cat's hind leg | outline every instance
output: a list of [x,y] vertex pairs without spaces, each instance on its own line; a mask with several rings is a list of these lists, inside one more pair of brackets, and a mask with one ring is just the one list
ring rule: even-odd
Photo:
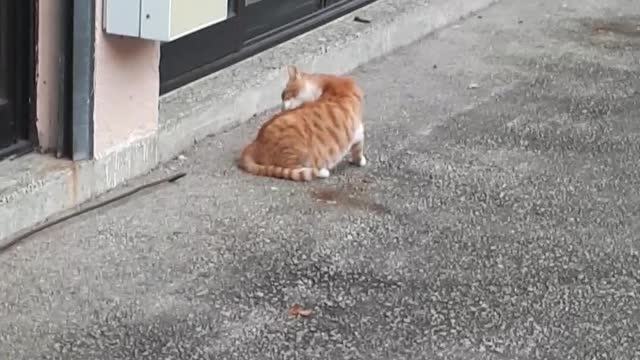
[[364,155],[364,140],[362,140],[352,145],[351,150],[351,159],[352,163],[361,167],[365,167],[367,163],[367,159]]
[[367,160],[364,154],[364,128],[361,123],[354,134],[354,144],[352,145],[350,150],[351,154],[351,158],[352,163],[362,167],[366,166]]

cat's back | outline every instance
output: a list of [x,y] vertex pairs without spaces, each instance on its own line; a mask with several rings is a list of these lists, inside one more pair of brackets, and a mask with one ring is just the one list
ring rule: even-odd
[[360,106],[358,100],[341,97],[327,97],[312,103],[307,103],[291,112],[293,121],[291,125],[298,128],[310,150],[315,151],[320,158],[328,157],[336,157],[343,153],[352,142],[356,130],[360,124]]
[[306,117],[306,113],[299,108],[295,108],[297,109],[285,110],[274,115],[261,126],[257,136],[257,140],[262,141],[276,141],[281,138],[296,139],[304,136],[302,123]]
[[298,107],[280,112],[276,114],[263,124],[258,134],[258,140],[270,142],[279,142],[285,139],[287,143],[294,141],[299,141],[308,145],[334,143],[341,147],[346,146],[350,143],[353,133],[361,123],[363,93],[352,77],[327,75],[324,80],[326,84],[325,93],[315,101],[303,103]]

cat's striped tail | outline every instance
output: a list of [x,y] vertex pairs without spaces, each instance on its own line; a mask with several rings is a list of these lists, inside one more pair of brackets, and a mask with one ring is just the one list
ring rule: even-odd
[[254,175],[284,179],[296,181],[309,181],[315,178],[323,178],[329,176],[329,171],[326,169],[318,169],[306,167],[296,168],[288,168],[271,165],[263,165],[255,162],[251,153],[251,144],[243,152],[239,164],[240,168]]

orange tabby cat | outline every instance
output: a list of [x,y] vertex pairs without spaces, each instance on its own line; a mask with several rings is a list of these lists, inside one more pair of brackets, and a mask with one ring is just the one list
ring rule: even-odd
[[362,119],[363,92],[351,78],[324,74],[308,74],[300,71],[291,65],[288,69],[289,78],[282,95],[282,111],[266,122],[259,131],[255,140],[243,150],[239,166],[244,170],[255,175],[288,179],[296,181],[308,181],[314,178],[325,178],[330,176],[330,172],[342,159],[347,153],[351,152],[352,161],[360,166],[365,166],[367,161],[364,155],[364,129]]

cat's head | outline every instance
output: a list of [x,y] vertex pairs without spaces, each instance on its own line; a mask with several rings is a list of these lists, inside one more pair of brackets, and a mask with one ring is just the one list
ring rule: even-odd
[[286,110],[293,109],[307,102],[311,102],[316,100],[322,95],[322,90],[312,75],[300,71],[294,66],[288,66],[288,81],[281,95],[282,101],[282,110]]

